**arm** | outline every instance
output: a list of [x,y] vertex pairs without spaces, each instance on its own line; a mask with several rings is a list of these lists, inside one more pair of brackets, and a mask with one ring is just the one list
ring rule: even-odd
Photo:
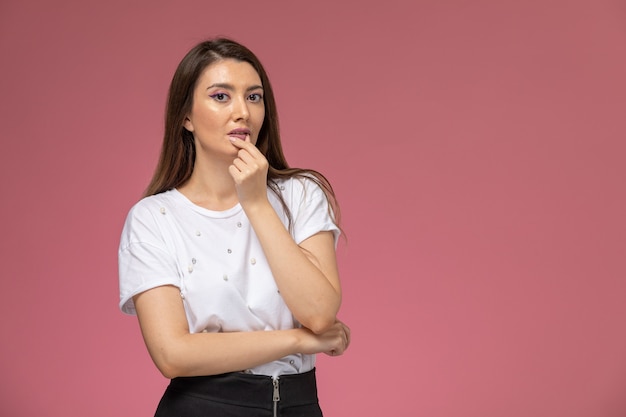
[[270,362],[294,353],[314,354],[324,352],[335,355],[341,355],[349,343],[349,329],[339,321],[322,334],[316,335],[306,329],[297,329],[269,331],[221,333],[190,333],[184,309],[178,288],[169,285],[154,288],[137,295],[133,298],[145,343],[154,362],[163,375],[168,378],[180,376],[212,375],[221,373],[239,371]]
[[294,316],[302,325],[316,333],[322,333],[336,322],[336,318],[341,302],[341,292],[334,245],[334,238],[331,232],[320,232],[297,245],[285,227],[267,198],[266,180],[268,164],[266,159],[254,145],[247,141],[236,140],[232,143],[240,149],[239,156],[230,168],[230,172],[236,184],[239,200],[249,219],[261,244],[281,294]]
[[341,292],[334,248],[334,238],[331,232],[322,232],[315,234],[298,245],[294,242],[273,208],[269,203],[248,209],[247,214],[260,241],[282,297],[294,316],[301,324],[315,333],[322,333],[335,323],[337,314],[341,303]]

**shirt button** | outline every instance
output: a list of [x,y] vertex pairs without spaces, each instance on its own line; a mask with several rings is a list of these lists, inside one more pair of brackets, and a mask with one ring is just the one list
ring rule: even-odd
[[294,366],[295,362],[294,360],[290,360],[289,362],[292,366],[293,364]]
[[232,253],[232,250],[231,249],[227,249],[227,253],[230,254]]
[[237,227],[240,228],[242,227],[242,223],[241,222],[237,222]]
[[223,280],[226,281],[228,281],[228,277],[225,273],[223,276]]
[[192,260],[192,264],[194,264],[195,265],[197,261],[196,260],[195,258],[192,258],[191,262]]
[[254,265],[256,264],[256,260],[255,258],[251,258],[250,261],[251,264]]
[[192,273],[194,268],[193,265],[189,265],[188,268],[188,272],[191,273]]
[[166,214],[166,209],[164,207],[160,207],[160,213],[164,215]]
[[201,232],[199,230],[195,232],[196,236],[201,236]]

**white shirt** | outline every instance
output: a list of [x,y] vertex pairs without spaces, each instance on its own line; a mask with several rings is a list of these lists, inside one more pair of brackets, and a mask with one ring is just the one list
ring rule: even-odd
[[[262,248],[240,204],[226,211],[212,211],[195,205],[177,190],[172,190],[142,199],[130,211],[122,233],[119,251],[120,307],[126,314],[136,314],[132,297],[146,290],[164,285],[173,285],[179,287],[191,333],[292,329],[300,326],[284,302],[278,290]],[[309,179],[295,178],[277,181],[284,199],[291,211],[293,222],[291,234],[297,244],[320,231],[333,231],[336,241],[340,232],[328,213],[328,203],[322,190]],[[315,355],[296,354],[246,371],[253,373],[274,376],[306,372],[315,366]],[[287,228],[288,220],[276,195],[268,189],[268,199]]]

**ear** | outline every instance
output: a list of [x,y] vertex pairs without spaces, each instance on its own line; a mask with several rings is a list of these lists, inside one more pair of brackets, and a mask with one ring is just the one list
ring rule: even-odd
[[183,124],[183,127],[187,130],[191,132],[195,131],[194,130],[193,125],[191,121],[188,117],[186,117]]

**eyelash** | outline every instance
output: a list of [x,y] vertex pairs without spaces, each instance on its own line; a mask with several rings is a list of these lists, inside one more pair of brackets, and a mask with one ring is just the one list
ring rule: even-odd
[[[224,93],[216,93],[209,96],[219,102],[223,101],[223,98],[228,96]],[[221,95],[221,99],[220,97]]]
[[[262,102],[263,98],[263,96],[259,93],[253,93],[248,96],[248,97],[253,103],[257,103]],[[228,97],[228,94],[224,93],[216,93],[209,96],[219,102],[224,102],[224,97]],[[251,98],[254,97],[256,98]]]

